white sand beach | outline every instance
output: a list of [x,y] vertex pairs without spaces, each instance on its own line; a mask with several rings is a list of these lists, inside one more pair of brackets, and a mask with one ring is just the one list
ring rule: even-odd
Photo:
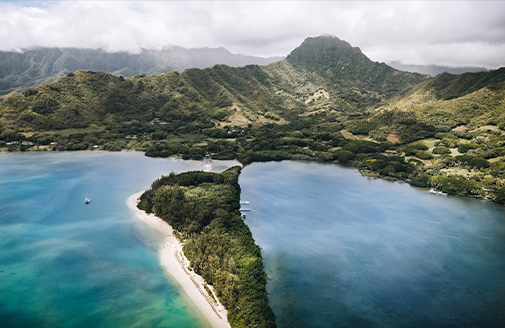
[[204,282],[203,278],[193,272],[188,270],[189,262],[183,254],[182,249],[182,245],[173,235],[173,229],[169,224],[152,214],[148,214],[142,211],[137,208],[138,199],[143,192],[139,192],[129,197],[127,201],[128,207],[135,213],[137,218],[143,222],[161,231],[165,236],[158,249],[159,260],[166,273],[180,286],[182,290],[203,314],[212,327],[226,328],[230,326],[227,320],[227,310],[219,302],[215,302],[204,288]]

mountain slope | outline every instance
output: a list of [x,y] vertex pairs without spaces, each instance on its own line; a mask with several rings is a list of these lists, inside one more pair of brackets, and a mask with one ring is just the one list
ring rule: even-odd
[[440,74],[415,86],[408,91],[389,100],[375,110],[376,114],[349,127],[353,133],[368,135],[378,141],[385,141],[386,135],[393,132],[399,133],[400,141],[407,142],[432,136],[437,132],[448,132],[452,129],[461,126],[473,130],[483,126],[505,124],[505,67],[488,72],[468,73],[457,75],[446,73]]
[[143,49],[139,54],[132,54],[125,52],[107,52],[102,50],[69,48],[36,48],[25,50],[21,52],[0,52],[0,95],[4,95],[18,88],[26,88],[54,81],[70,72],[81,70],[105,71],[116,75],[131,76],[144,73],[149,75],[166,73],[173,70],[182,71],[188,68],[200,68],[211,67],[217,64],[224,64],[238,67],[253,64],[265,65],[283,58],[277,57],[264,58],[231,53],[223,48],[198,48],[190,49],[175,46],[157,50]]
[[[353,47],[348,43],[333,36],[322,36],[315,38],[308,38],[287,56],[286,61],[299,71],[309,72],[318,76],[318,81],[323,81],[321,86],[330,91],[330,98],[334,99],[339,108],[350,108],[355,107],[361,109],[378,104],[384,99],[390,97],[394,94],[424,80],[428,77],[415,73],[401,72],[390,67],[383,63],[374,62],[364,55],[359,48]],[[304,80],[314,80],[311,76]]]
[[295,115],[323,109],[333,115],[363,113],[391,97],[401,90],[405,90],[427,78],[419,74],[400,72],[384,64],[374,63],[359,51],[335,37],[308,38],[284,60],[265,66],[250,65],[238,68],[220,65],[205,69],[189,69],[182,73],[172,72],[155,76],[138,75],[126,79],[102,72],[79,71],[50,84],[26,91],[24,95],[8,98],[0,107],[0,123],[13,130],[25,131],[59,129],[132,120],[147,121],[157,117],[174,125],[174,130],[187,123],[209,127],[234,115],[243,121],[269,123],[288,121]]
[[280,160],[304,160],[335,161],[357,167],[366,175],[409,181],[415,186],[435,188],[451,195],[483,197],[505,203],[505,68],[493,71],[458,75],[442,74],[434,77],[398,71],[384,64],[375,63],[347,43],[335,37],[308,38],[285,59],[265,66],[250,65],[238,68],[220,65],[204,69],[194,69],[149,76],[141,74],[125,78],[101,71],[79,70],[49,84],[26,90],[20,95],[10,97],[0,104],[0,146],[2,150],[49,149],[60,150],[99,149],[110,150],[133,149],[145,152],[147,156],[179,156],[185,159],[236,159],[245,164],[257,161]]

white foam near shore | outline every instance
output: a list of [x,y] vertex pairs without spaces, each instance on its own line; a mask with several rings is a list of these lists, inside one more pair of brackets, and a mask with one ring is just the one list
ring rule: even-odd
[[[189,263],[182,251],[182,244],[177,240],[173,234],[173,228],[166,222],[152,214],[148,214],[138,209],[137,206],[138,200],[143,192],[139,192],[129,197],[127,201],[128,206],[136,215],[138,219],[162,232],[165,236],[158,249],[159,260],[161,265],[167,274],[180,286],[183,291],[202,313],[212,327],[226,328],[230,326],[227,320],[227,310],[217,300],[214,294],[215,301],[204,288],[204,279],[188,269]],[[209,286],[212,291],[212,287]]]

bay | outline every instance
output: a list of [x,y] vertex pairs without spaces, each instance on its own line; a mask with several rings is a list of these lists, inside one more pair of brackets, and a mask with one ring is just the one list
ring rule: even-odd
[[[505,319],[505,212],[502,206],[478,200],[438,196],[407,185],[362,177],[357,170],[334,165],[285,161],[253,164],[244,168],[239,180],[242,190],[242,199],[250,202],[246,220],[261,248],[268,277],[269,298],[280,327],[419,327],[476,326],[501,327]],[[238,163],[234,161],[189,161],[147,158],[141,153],[74,152],[70,153],[0,153],[0,321],[3,327],[203,327],[208,325],[159,267],[156,245],[160,235],[136,221],[125,205],[128,196],[147,187],[163,174],[204,169],[220,172]],[[84,205],[85,196],[92,198],[90,204]]]
[[239,181],[242,191],[242,200],[250,202],[246,220],[261,251],[268,276],[267,287],[269,298],[280,328],[297,327],[502,327],[505,320],[505,212],[503,206],[478,200],[434,195],[409,185],[362,177],[357,170],[336,165],[294,162],[253,163],[243,169]]
[[[157,159],[145,157],[143,153],[127,152],[114,153],[104,152],[87,152],[53,153],[42,152],[38,153],[0,153],[0,322],[3,327],[207,327],[207,323],[199,311],[192,306],[164,273],[159,264],[156,246],[161,235],[136,220],[126,205],[126,199],[132,194],[145,189],[156,179],[173,171],[177,173],[192,170],[210,170],[219,172],[239,163],[235,161],[186,161],[175,159]],[[90,204],[84,204],[85,196],[91,199]]]

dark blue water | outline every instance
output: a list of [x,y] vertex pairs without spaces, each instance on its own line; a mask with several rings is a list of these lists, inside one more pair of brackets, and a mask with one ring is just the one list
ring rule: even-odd
[[[222,171],[238,162],[203,162],[148,158],[140,153],[73,152],[69,153],[0,153],[0,327],[204,327],[208,324],[181,294],[160,268],[156,248],[158,236],[136,219],[126,205],[127,198],[134,193],[148,188],[151,182],[163,174],[203,169],[205,165],[212,164],[212,171]],[[91,197],[91,204],[84,205],[85,196]]]
[[246,221],[262,251],[268,276],[269,298],[280,328],[303,327],[505,327],[505,208],[495,204],[477,200],[438,196],[407,185],[362,177],[356,170],[333,165],[292,162],[253,163],[243,170],[239,180],[242,190],[242,200],[250,201],[251,212],[247,212]]

